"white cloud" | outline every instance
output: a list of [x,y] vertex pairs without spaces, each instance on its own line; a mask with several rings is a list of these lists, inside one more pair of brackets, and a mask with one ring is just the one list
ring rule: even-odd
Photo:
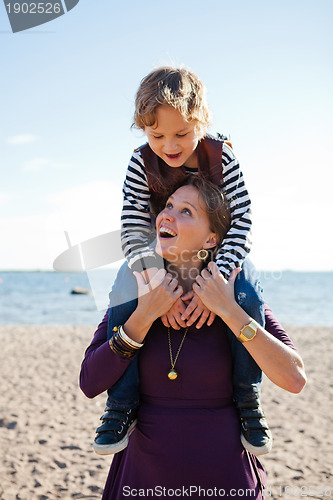
[[52,257],[49,250],[46,231],[45,216],[41,215],[34,216],[26,216],[4,217],[0,217],[0,232],[1,236],[0,255],[0,269],[52,269]]
[[34,142],[38,140],[39,138],[38,136],[31,134],[21,134],[13,136],[7,138],[6,141],[8,144],[17,145],[26,144]]
[[66,169],[73,168],[74,165],[68,162],[64,162],[52,161],[50,163],[50,167],[54,169],[61,169],[65,170]]
[[110,182],[102,181],[80,185],[46,196],[45,200],[52,204],[48,213],[30,216],[0,217],[0,232],[1,236],[0,255],[0,269],[52,269],[54,260],[68,248],[64,231],[68,233],[71,245],[75,245],[95,236],[114,231],[120,228],[120,218],[122,203],[121,185],[116,185]]
[[16,193],[0,193],[0,205],[5,205],[10,201],[14,199],[16,199],[20,196]]
[[109,181],[94,181],[94,182],[78,185],[46,196],[45,200],[57,208],[59,217],[62,221],[63,231],[67,231],[72,245],[78,243],[86,239],[115,230],[120,228],[120,220],[122,205],[122,192],[121,185],[117,185]]
[[36,171],[40,170],[45,167],[50,165],[51,161],[47,158],[38,157],[24,162],[22,169],[24,171]]
[[60,162],[52,160],[48,158],[41,157],[37,157],[23,163],[22,167],[22,171],[39,171],[45,168],[52,169],[68,169],[73,167],[73,165],[69,163],[65,162]]

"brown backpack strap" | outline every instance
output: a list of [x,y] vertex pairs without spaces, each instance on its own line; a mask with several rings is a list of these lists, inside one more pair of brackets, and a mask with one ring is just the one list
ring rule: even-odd
[[216,185],[221,186],[223,181],[222,160],[222,156],[223,146],[224,140],[216,138],[209,136],[205,136],[199,143],[197,147],[198,160],[199,166],[199,175],[214,183]]

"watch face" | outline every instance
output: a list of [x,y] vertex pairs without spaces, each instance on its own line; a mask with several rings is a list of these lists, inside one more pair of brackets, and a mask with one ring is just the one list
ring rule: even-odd
[[251,340],[255,337],[256,333],[256,329],[250,322],[250,324],[245,326],[241,331],[241,333],[239,339],[244,342]]
[[243,334],[246,338],[248,340],[252,339],[256,333],[254,329],[249,326],[247,326],[243,332]]

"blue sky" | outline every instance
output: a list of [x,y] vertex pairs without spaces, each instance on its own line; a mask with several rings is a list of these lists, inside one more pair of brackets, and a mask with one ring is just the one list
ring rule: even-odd
[[71,242],[75,243],[118,228],[121,205],[121,187],[132,150],[146,141],[142,133],[130,130],[135,92],[140,81],[153,67],[164,65],[186,65],[197,73],[206,85],[214,120],[211,131],[230,134],[253,202],[253,260],[259,269],[333,270],[332,203],[332,160],[333,108],[332,33],[333,3],[329,0],[250,1],[244,0],[170,1],[114,2],[103,0],[80,0],[77,6],[65,15],[47,24],[16,34],[11,33],[4,6],[0,5],[1,116],[0,135],[0,269],[51,269],[53,261],[67,246],[64,230],[68,232]]

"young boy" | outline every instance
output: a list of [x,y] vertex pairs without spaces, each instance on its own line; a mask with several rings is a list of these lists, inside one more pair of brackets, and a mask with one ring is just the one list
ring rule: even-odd
[[[131,271],[140,271],[148,282],[163,264],[153,250],[153,220],[175,185],[190,172],[205,177],[221,187],[229,202],[231,217],[230,228],[217,254],[216,261],[221,272],[227,280],[233,268],[244,265],[235,285],[236,300],[258,323],[264,326],[264,307],[261,295],[261,288],[254,269],[246,258],[250,250],[251,204],[237,160],[229,143],[206,135],[210,122],[210,114],[206,99],[205,87],[196,75],[187,70],[164,67],[153,71],[143,79],[137,92],[133,125],[147,133],[148,143],[135,151],[130,161],[123,188],[122,235],[123,250],[127,261],[119,272],[110,297],[108,339],[117,333],[120,327],[136,307],[136,282]],[[229,335],[234,367],[233,380],[235,404],[239,412],[242,425],[241,439],[244,447],[253,453],[260,455],[271,451],[272,439],[259,400],[262,371],[233,334]],[[98,454],[116,453],[127,446],[128,438],[135,426],[136,410],[139,403],[137,361],[135,360],[115,386],[109,389],[106,413],[101,417],[102,425],[98,428],[93,447]],[[214,315],[204,307],[196,294],[190,294],[178,300],[162,320],[165,325],[177,329],[189,326],[198,320],[197,327],[214,322]],[[243,342],[251,339],[243,335]]]

